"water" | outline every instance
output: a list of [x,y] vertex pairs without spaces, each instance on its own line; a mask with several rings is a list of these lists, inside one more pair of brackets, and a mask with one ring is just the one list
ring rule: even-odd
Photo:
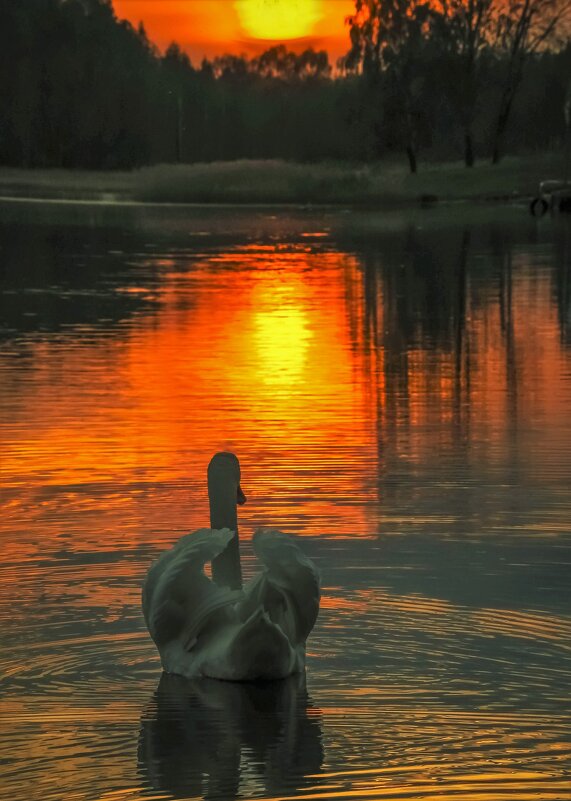
[[[0,338],[2,490],[0,605],[2,666],[0,795],[5,799],[101,801],[184,798],[527,799],[569,799],[570,538],[571,394],[571,229],[565,219],[530,220],[522,209],[448,209],[400,213],[126,208],[56,205],[2,206],[0,233],[3,300]],[[318,624],[310,639],[307,678],[258,687],[164,677],[140,612],[140,587],[149,562],[180,535],[208,522],[205,464],[218,449],[236,450],[249,503],[239,510],[246,576],[256,570],[248,541],[255,526],[267,523],[297,534],[323,573],[323,600]]]

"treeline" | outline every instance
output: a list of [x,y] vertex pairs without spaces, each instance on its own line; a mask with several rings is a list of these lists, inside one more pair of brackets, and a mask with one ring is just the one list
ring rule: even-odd
[[[356,0],[356,15],[348,29],[348,55],[333,71],[325,52],[290,53],[285,46],[274,47],[255,59],[226,55],[195,67],[175,43],[162,55],[148,39],[144,29],[116,18],[110,0],[0,0],[0,163],[13,166],[104,169],[127,168],[162,162],[195,162],[249,158],[281,158],[300,161],[335,160],[369,161],[406,150],[412,170],[422,152],[437,158],[456,158],[464,152],[467,162],[511,151],[560,147],[565,134],[564,104],[571,70],[571,43],[552,38],[519,54],[517,64],[512,63],[508,31],[494,41],[481,30],[470,52],[471,28],[462,25],[462,9],[493,0],[457,0],[455,15],[409,0]],[[379,15],[392,4],[392,33]],[[498,122],[508,103],[501,143],[497,141]],[[524,4],[547,0],[521,0]]]

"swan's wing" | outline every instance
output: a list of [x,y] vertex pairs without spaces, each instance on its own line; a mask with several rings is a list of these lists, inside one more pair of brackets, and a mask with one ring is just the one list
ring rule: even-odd
[[319,611],[320,591],[320,576],[315,564],[301,550],[293,537],[272,529],[258,529],[254,534],[253,545],[256,555],[266,568],[267,579],[278,589],[284,592],[291,602],[295,617],[295,626],[299,641],[305,641],[314,626]]
[[226,529],[221,530],[201,529],[182,537],[167,551],[163,552],[149,569],[143,584],[142,593],[142,601],[143,611],[147,625],[150,618],[150,608],[154,605],[153,600],[159,584],[165,589],[178,575],[190,565],[201,571],[206,563],[223,549],[231,537],[232,531],[229,536]]
[[192,627],[193,619],[199,610],[210,609],[224,604],[226,592],[210,581],[203,571],[204,565],[224,550],[235,533],[228,529],[214,530],[209,529],[203,529],[181,537],[170,550],[162,554],[149,570],[143,586],[142,603],[145,620],[150,633],[157,644],[161,644],[177,636],[183,628]]

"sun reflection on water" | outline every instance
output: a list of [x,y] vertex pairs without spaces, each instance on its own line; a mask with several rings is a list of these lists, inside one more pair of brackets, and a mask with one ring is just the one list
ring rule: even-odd
[[[428,246],[418,232],[388,243],[338,246],[311,221],[312,243],[267,241],[199,250],[169,241],[154,253],[124,246],[120,274],[105,273],[105,257],[98,261],[95,298],[104,283],[118,309],[116,317],[6,338],[0,356],[3,422],[0,599],[2,612],[6,783],[11,798],[26,788],[26,799],[177,798],[173,776],[196,798],[207,766],[214,784],[223,773],[232,797],[382,798],[554,799],[563,797],[571,756],[563,734],[571,629],[561,598],[569,596],[566,580],[571,356],[551,268],[538,269],[521,252],[494,273],[458,259],[456,231],[438,240],[432,265],[448,264],[450,273],[424,270]],[[239,512],[247,575],[254,569],[249,537],[255,526],[268,523],[308,536],[303,545],[318,561],[324,577],[320,620],[309,644],[308,695],[283,697],[270,716],[265,706],[237,696],[234,706],[198,689],[160,693],[158,660],[140,619],[140,579],[157,552],[208,519],[204,466],[217,448],[239,452],[248,504]],[[223,761],[217,748],[223,740],[234,757]],[[136,738],[149,749],[135,758]]]
[[273,384],[290,386],[295,383],[311,380],[306,371],[308,346],[311,334],[308,328],[308,315],[299,301],[299,296],[295,286],[278,287],[264,286],[262,291],[254,292],[255,316],[255,336],[259,361],[259,376],[262,381]]

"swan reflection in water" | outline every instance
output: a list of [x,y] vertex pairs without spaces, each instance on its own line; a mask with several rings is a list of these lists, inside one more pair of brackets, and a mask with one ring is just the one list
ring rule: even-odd
[[262,683],[235,683],[203,678],[191,679],[164,673],[142,718],[138,752],[138,766],[145,785],[155,791],[167,792],[175,798],[200,797],[207,799],[235,799],[241,791],[278,795],[316,783],[323,759],[321,723],[319,711],[313,707],[307,692],[304,673],[281,680]]

